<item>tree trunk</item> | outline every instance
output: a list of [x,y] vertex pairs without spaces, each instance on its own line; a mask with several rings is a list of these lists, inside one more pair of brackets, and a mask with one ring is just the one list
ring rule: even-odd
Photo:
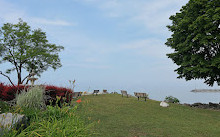
[[22,84],[23,83],[21,77],[21,72],[22,64],[19,65],[18,74],[18,85]]
[[19,71],[18,76],[18,85],[22,84],[21,77],[21,73]]

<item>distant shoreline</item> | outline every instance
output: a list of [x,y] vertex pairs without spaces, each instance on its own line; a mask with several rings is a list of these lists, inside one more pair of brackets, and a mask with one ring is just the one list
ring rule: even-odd
[[220,94],[220,89],[195,89],[190,92],[219,92]]

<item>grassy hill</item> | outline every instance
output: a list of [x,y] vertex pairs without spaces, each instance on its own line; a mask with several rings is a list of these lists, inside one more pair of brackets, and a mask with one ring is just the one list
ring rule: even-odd
[[152,100],[142,101],[138,101],[137,98],[123,98],[119,95],[113,94],[107,94],[109,95],[87,96],[83,96],[82,99],[83,102],[77,114],[84,118],[89,123],[95,120],[95,125],[93,129],[97,134],[95,136],[108,137],[136,137],[134,136],[143,137],[147,136],[153,137],[157,136],[174,137],[220,137],[220,111],[208,110],[193,108],[176,104],[170,104],[170,107],[166,108],[159,107],[160,102]]

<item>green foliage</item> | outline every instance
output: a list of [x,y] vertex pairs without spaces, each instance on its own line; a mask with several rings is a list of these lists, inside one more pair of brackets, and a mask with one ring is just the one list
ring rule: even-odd
[[166,45],[174,49],[174,53],[167,54],[168,58],[171,58],[175,64],[176,64],[180,67],[175,70],[179,76],[177,78],[185,78],[186,80],[197,79],[205,79],[205,83],[209,85],[209,86],[213,86],[214,82],[217,82],[218,85],[220,85],[220,44],[219,46],[220,40],[220,0],[191,0],[184,6],[183,6],[180,12],[170,17],[170,20],[172,20],[172,25],[167,26],[172,33],[171,38],[167,39]]
[[32,116],[31,124],[24,130],[18,135],[18,137],[27,136],[43,136],[52,137],[57,136],[61,137],[70,136],[90,136],[90,125],[86,126],[82,120],[81,120],[75,115],[76,107],[64,106],[61,108],[57,106],[53,107],[52,106],[48,106],[46,111],[36,114],[34,118]]
[[0,101],[0,114],[3,113],[7,112],[11,109],[10,108],[9,104],[1,100]]
[[30,123],[27,128],[20,130],[20,131],[15,129],[15,128],[10,131],[8,131],[4,132],[4,136],[11,137],[18,136],[16,137],[33,136],[54,137],[63,137],[68,136],[66,137],[85,136],[93,136],[91,131],[90,130],[93,125],[94,124],[85,124],[85,120],[84,122],[79,116],[75,116],[78,110],[78,106],[77,105],[72,103],[71,105],[64,103],[61,108],[60,106],[59,108],[58,103],[55,107],[47,105],[47,109],[43,110],[36,109],[17,106],[13,109],[13,113],[18,113],[23,114],[29,118]]
[[165,101],[164,99],[165,102],[174,103],[179,103],[180,101],[176,98],[172,96],[166,96]]
[[[58,51],[59,53],[64,47],[49,43],[46,36],[46,33],[41,30],[42,29],[31,30],[30,26],[25,22],[20,19],[19,20],[18,24],[14,24],[8,23],[4,24],[2,28],[0,30],[0,63],[4,62],[8,62],[12,64],[13,67],[6,70],[6,73],[10,73],[15,70],[16,70],[18,77],[18,84],[22,84],[27,77],[25,77],[22,81],[21,76],[21,70],[24,69],[29,72],[33,69],[39,77],[41,73],[45,71],[50,67],[54,69],[61,67],[60,59],[58,55]],[[9,79],[6,74],[4,74],[0,71],[2,75],[7,77]]]
[[37,109],[42,109],[46,107],[44,97],[45,89],[39,86],[35,86],[30,88],[29,88],[27,92],[24,89],[20,94],[16,95],[16,103],[18,106],[30,108]]

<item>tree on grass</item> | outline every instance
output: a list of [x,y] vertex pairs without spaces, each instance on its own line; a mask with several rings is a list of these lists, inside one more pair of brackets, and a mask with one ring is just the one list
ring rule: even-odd
[[6,74],[10,74],[13,70],[17,72],[18,85],[21,84],[26,80],[26,84],[28,80],[27,78],[31,75],[29,74],[22,79],[21,75],[23,71],[21,70],[25,70],[28,72],[31,72],[31,70],[34,70],[39,77],[41,73],[45,71],[50,67],[54,69],[54,70],[60,67],[61,67],[60,59],[58,54],[64,47],[49,43],[46,36],[46,33],[41,30],[42,29],[31,30],[30,26],[25,22],[21,19],[18,20],[20,21],[16,24],[7,23],[3,25],[3,26],[0,30],[0,64],[5,62],[9,62],[13,65],[12,66],[11,68],[7,69],[5,73],[1,70],[0,69],[0,74],[8,79],[12,85],[14,85],[12,81],[8,75]]
[[179,76],[177,78],[185,78],[186,80],[197,79],[205,79],[204,83],[209,84],[207,85],[212,86],[216,81],[219,86],[220,84],[220,0],[190,0],[187,4],[181,8],[180,12],[170,17],[170,20],[172,20],[172,25],[167,26],[172,33],[171,38],[168,38],[165,44],[175,50],[173,53],[167,54],[168,58],[172,59],[174,63],[178,65],[178,68],[175,70]]

